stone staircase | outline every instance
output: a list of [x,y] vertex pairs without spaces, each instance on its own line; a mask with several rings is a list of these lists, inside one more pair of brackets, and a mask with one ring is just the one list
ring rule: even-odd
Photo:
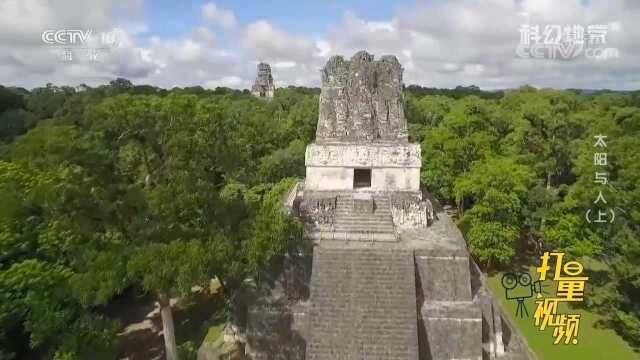
[[415,274],[413,252],[408,249],[334,249],[317,246],[314,250],[310,300],[309,323],[310,337],[307,343],[306,360],[355,360],[359,359],[376,360],[418,360],[418,345]]
[[330,234],[323,234],[322,238],[326,239],[360,241],[398,241],[397,235],[394,226],[390,206],[389,198],[385,196],[373,196],[371,205],[372,211],[365,211],[357,210],[357,205],[353,205],[359,200],[354,200],[353,195],[338,195],[336,203],[335,218]]

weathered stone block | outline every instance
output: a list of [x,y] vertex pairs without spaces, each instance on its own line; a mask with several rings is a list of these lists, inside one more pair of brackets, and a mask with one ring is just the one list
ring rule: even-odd
[[319,119],[316,136],[316,141],[403,141],[407,141],[407,127],[403,109],[402,80],[403,69],[395,56],[385,56],[376,61],[372,55],[362,51],[355,54],[350,61],[345,61],[342,56],[331,57],[322,71],[322,89],[319,108]]
[[434,360],[469,359],[482,360],[482,320],[480,308],[472,302],[425,302],[422,309],[422,315],[425,325],[426,339],[421,339],[428,344],[428,354],[421,354],[424,358]]
[[416,266],[421,278],[422,288],[426,300],[437,301],[471,301],[471,285],[469,271],[469,261],[468,257],[454,256],[431,256],[416,254]]

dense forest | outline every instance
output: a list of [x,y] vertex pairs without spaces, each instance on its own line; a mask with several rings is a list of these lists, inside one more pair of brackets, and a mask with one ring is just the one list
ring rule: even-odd
[[[166,90],[118,79],[102,87],[59,87],[51,85],[30,90],[0,86],[0,359],[18,359],[30,353],[53,359],[113,359],[121,325],[105,313],[105,306],[131,287],[153,295],[160,305],[167,351],[177,353],[169,298],[190,295],[193,285],[203,285],[216,276],[230,305],[244,279],[257,277],[285,254],[302,252],[301,224],[282,212],[281,198],[297,178],[304,177],[304,149],[315,137],[319,89],[280,88],[272,101],[257,100],[246,91],[195,87]],[[635,346],[640,346],[640,168],[640,92],[619,93],[605,91],[588,94],[567,90],[540,90],[529,87],[503,92],[485,92],[475,87],[461,87],[451,90],[408,86],[405,93],[405,110],[412,140],[421,143],[423,153],[422,182],[442,203],[452,205],[474,258],[487,272],[517,263],[534,264],[542,250],[561,250],[576,258],[587,257],[603,265],[590,281],[584,304],[605,316],[607,323]],[[588,223],[584,216],[600,190],[617,215],[613,224]],[[604,186],[594,181],[594,149],[595,135],[606,135],[608,183]]]

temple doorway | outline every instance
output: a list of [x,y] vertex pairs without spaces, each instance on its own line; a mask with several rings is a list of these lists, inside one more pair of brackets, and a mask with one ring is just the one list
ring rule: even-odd
[[367,188],[371,187],[371,169],[354,169],[353,186],[354,189],[361,188]]

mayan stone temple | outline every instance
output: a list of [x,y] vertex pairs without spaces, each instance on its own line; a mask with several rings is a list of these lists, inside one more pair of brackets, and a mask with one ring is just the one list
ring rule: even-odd
[[422,158],[419,144],[409,142],[403,107],[402,67],[396,56],[384,56],[377,60],[367,52],[358,52],[349,61],[340,56],[331,57],[321,72],[322,80],[316,140],[306,149],[306,179],[292,188],[285,207],[304,220],[308,237],[313,241],[313,258],[289,259],[284,273],[248,312],[246,353],[253,359],[372,360],[535,359],[528,347],[487,289],[486,280],[469,255],[463,236],[451,219],[420,185],[420,168],[430,160]]
[[275,86],[274,84],[270,65],[262,62],[257,65],[257,73],[256,78],[251,90],[252,94],[260,98],[266,98],[268,99],[273,98],[275,90]]

